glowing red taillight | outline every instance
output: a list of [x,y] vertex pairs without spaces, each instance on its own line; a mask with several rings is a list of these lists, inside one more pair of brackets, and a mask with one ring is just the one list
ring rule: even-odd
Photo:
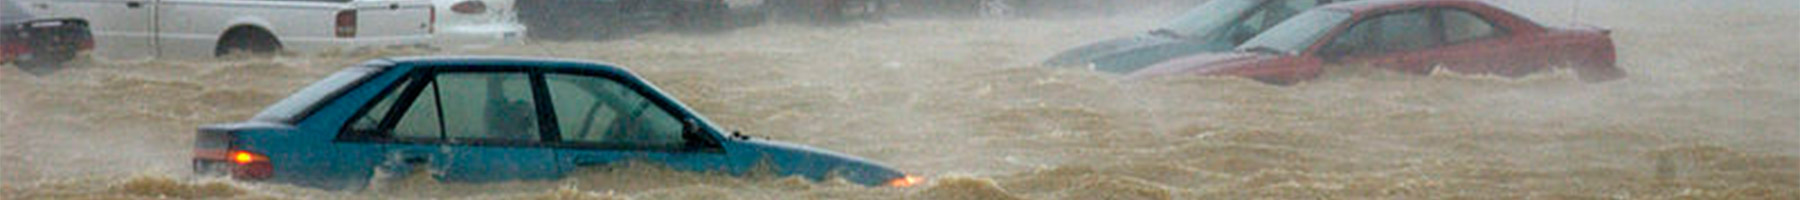
[[265,179],[273,176],[273,169],[269,159],[263,155],[247,151],[239,150],[231,150],[229,153],[229,159],[231,163],[235,164],[231,173],[233,177],[248,179]]
[[476,0],[470,0],[458,3],[451,6],[451,10],[457,13],[464,14],[480,14],[485,13],[488,9],[486,4],[480,1]]
[[886,183],[887,186],[896,187],[909,187],[925,182],[924,178],[908,175],[902,177],[891,180]]
[[356,10],[345,10],[337,13],[335,20],[336,24],[335,29],[335,36],[341,38],[352,38],[356,36],[357,30],[357,14]]
[[266,161],[266,157],[245,151],[233,151],[231,155],[231,161],[240,165],[251,164],[260,161]]

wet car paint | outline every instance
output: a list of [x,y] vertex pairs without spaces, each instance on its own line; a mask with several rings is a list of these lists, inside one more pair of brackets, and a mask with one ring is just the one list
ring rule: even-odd
[[[218,150],[253,152],[265,155],[274,172],[265,181],[335,189],[357,189],[367,187],[371,179],[383,179],[377,175],[426,169],[437,180],[459,182],[482,182],[556,179],[581,168],[602,167],[629,162],[640,162],[664,165],[674,169],[740,175],[761,170],[783,176],[800,176],[815,180],[839,178],[864,185],[881,185],[908,178],[905,174],[870,160],[814,148],[735,135],[728,137],[708,120],[626,70],[606,64],[582,61],[491,57],[383,58],[346,69],[277,103],[246,122],[201,127],[196,140],[195,169],[204,172],[237,167],[224,161]],[[348,137],[340,132],[365,105],[373,103],[389,86],[418,71],[484,69],[524,70],[539,73],[561,72],[589,74],[616,79],[649,98],[652,102],[691,124],[697,144],[670,148],[623,148],[574,144],[555,141],[530,143],[496,143],[445,141],[409,141],[402,139]]]

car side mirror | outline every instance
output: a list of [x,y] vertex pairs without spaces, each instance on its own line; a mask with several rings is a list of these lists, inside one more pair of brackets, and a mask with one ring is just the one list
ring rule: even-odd
[[686,140],[689,147],[699,149],[706,149],[719,146],[718,141],[712,140],[703,134],[699,123],[693,118],[682,119],[682,136],[684,140]]
[[691,118],[687,118],[682,120],[682,134],[697,134],[700,132],[700,128],[696,120]]

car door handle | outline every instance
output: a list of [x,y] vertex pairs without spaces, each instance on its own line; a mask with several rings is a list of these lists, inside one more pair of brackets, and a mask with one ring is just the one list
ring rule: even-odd
[[139,2],[133,1],[131,2],[127,2],[126,5],[127,7],[132,9],[141,8],[142,6],[142,2]]

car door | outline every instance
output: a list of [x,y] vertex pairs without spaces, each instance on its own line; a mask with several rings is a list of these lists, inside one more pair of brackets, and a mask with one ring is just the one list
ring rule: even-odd
[[1549,63],[1543,59],[1529,59],[1534,57],[1539,58],[1548,56],[1534,56],[1530,54],[1555,52],[1515,45],[1522,35],[1498,25],[1486,17],[1460,8],[1446,7],[1434,9],[1437,27],[1446,41],[1444,46],[1433,49],[1424,55],[1426,64],[1461,73],[1492,74],[1511,76],[1518,76],[1531,73],[1542,69]]
[[1431,48],[1439,45],[1441,41],[1431,26],[1431,19],[1428,11],[1423,9],[1409,9],[1411,10],[1392,11],[1363,18],[1350,28],[1337,35],[1318,53],[1321,57],[1333,64],[1384,68],[1413,73],[1430,73],[1430,67],[1422,63],[1421,56]]
[[559,148],[556,152],[559,165],[568,170],[605,169],[629,162],[644,162],[686,170],[720,169],[725,161],[724,151],[707,137],[700,137],[692,116],[681,116],[672,111],[676,104],[667,101],[646,85],[639,85],[625,76],[606,76],[602,74],[572,72],[544,74],[545,85],[554,113]]
[[157,8],[157,0],[27,0],[28,6],[47,11],[52,15],[38,17],[72,18],[87,19],[97,45],[95,54],[99,56],[118,59],[132,59],[156,56],[153,41],[156,18],[154,13]]
[[386,97],[351,123],[351,130],[365,129],[384,130],[377,140],[384,142],[388,161],[382,164],[389,174],[426,174],[443,181],[478,182],[529,179],[546,179],[560,177],[561,171],[552,162],[554,155],[551,150],[543,145],[544,138],[537,101],[530,75],[522,70],[500,69],[472,69],[466,70],[429,72],[420,74],[414,83],[396,93],[397,97]]

